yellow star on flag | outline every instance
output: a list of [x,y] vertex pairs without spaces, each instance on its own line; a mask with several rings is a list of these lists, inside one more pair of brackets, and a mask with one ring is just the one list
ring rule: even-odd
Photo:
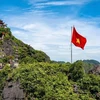
[[80,39],[78,38],[76,38],[76,43],[80,44]]

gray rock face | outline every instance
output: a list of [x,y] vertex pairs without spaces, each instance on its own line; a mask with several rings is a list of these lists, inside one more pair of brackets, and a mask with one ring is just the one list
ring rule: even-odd
[[73,92],[78,93],[78,87],[75,83],[73,86]]
[[100,75],[100,65],[96,65],[96,67],[95,65],[93,69],[88,72],[91,74]]
[[7,83],[4,88],[2,94],[2,100],[24,100],[25,98],[24,93],[22,88],[20,88],[20,83],[18,82],[11,82],[11,81]]

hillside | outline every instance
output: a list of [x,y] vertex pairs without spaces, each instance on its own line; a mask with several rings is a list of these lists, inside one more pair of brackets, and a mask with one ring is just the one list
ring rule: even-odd
[[[18,100],[100,100],[100,74],[90,74],[84,73],[84,64],[82,61],[78,61],[72,64],[68,63],[59,64],[61,63],[50,63],[40,62],[28,64],[20,64],[18,68],[14,69],[12,69],[8,66],[7,65],[1,70],[0,71],[0,79],[1,77],[0,84],[0,98],[1,98],[3,93],[3,97],[6,98],[7,93],[9,93],[8,98],[10,98],[11,94],[17,93],[16,94],[20,93],[20,91],[16,93],[16,88],[17,86],[18,88],[19,84],[18,80],[20,80],[20,86],[21,84],[20,89],[17,88],[18,90],[23,89],[25,94],[25,97],[21,96],[25,99],[17,99]],[[8,99],[11,100],[16,100],[16,99]],[[10,89],[11,90],[13,91],[10,92]],[[7,91],[5,91],[5,90],[9,90]],[[6,85],[5,83],[6,81]],[[17,85],[16,83],[17,81]],[[3,100],[5,100],[4,98]],[[1,100],[3,99],[0,99]]]
[[1,57],[0,62],[7,62],[11,59],[18,59],[20,63],[21,62],[22,64],[22,62],[26,63],[37,62],[49,62],[50,60],[49,56],[44,53],[44,52],[37,50],[36,50],[29,45],[26,44],[21,41],[12,35],[12,32],[10,31],[10,27],[9,29],[2,21],[0,21],[1,22],[3,23],[0,23],[0,59]]

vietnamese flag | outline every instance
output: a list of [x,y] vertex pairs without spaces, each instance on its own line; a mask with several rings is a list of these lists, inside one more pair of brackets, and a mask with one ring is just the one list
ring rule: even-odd
[[86,38],[81,35],[76,31],[75,27],[74,26],[73,29],[71,41],[74,45],[83,49],[84,49],[84,47],[87,41]]

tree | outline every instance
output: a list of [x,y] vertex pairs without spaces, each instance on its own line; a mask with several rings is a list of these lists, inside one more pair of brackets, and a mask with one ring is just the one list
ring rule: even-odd
[[82,78],[83,78],[83,77],[85,73],[83,66],[84,65],[82,61],[76,61],[76,62],[72,64],[70,69],[69,70],[69,78],[70,78],[74,81],[76,81]]

